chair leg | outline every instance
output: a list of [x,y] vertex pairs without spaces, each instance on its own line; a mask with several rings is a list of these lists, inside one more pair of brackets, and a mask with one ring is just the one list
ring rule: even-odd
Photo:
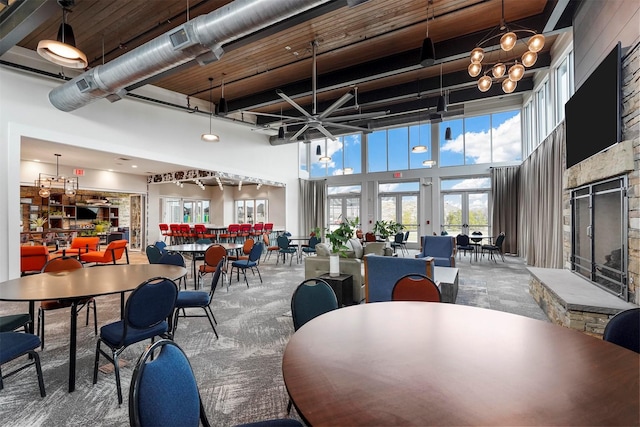
[[41,340],[41,350],[44,350],[45,340],[44,332],[45,320],[44,310],[40,309],[39,307],[38,315],[38,323],[37,330]]
[[215,328],[213,320],[212,321],[213,314],[210,307],[206,306],[208,307],[203,307],[203,308],[211,326],[217,339],[219,338],[218,334]]
[[[94,333],[97,337],[98,332],[97,323],[97,316],[96,303],[95,299],[91,301],[92,307],[93,305],[94,324]],[[87,309],[87,323],[88,321],[88,307]]]
[[46,393],[44,385],[43,377],[40,360],[38,353],[34,351],[29,351],[30,356],[34,359],[34,363],[36,368],[36,372],[39,386],[41,397],[45,397]]
[[101,352],[100,345],[101,341],[99,338],[96,345],[96,355],[94,364],[93,383],[94,384],[98,383],[97,382],[98,376],[98,372],[100,353]]
[[287,407],[287,415],[289,415],[291,411],[292,407],[292,403],[293,405],[291,398],[289,398],[289,401]]
[[117,351],[113,351],[113,356],[112,357],[113,359],[114,369],[116,380],[117,391],[118,399],[118,404],[122,404],[123,400],[121,386],[120,374],[119,367],[118,357],[118,353]]

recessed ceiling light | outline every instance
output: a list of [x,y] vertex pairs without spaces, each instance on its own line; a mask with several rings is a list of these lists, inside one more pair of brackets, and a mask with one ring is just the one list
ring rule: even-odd
[[132,168],[136,168],[139,166],[135,165],[131,165]]
[[113,172],[113,169],[109,169],[106,171]]
[[32,161],[36,162],[40,162],[40,160],[39,159],[35,159]]

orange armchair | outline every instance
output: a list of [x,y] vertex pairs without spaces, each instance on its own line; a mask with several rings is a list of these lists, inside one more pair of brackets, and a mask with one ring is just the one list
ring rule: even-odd
[[61,253],[65,256],[75,256],[80,255],[85,253],[94,252],[99,250],[100,238],[98,237],[77,237],[72,240],[70,248],[64,248],[55,252],[57,253]]
[[128,240],[116,240],[109,243],[109,244],[104,251],[93,251],[80,255],[80,260],[83,262],[92,262],[98,264],[117,264],[117,261],[121,259],[123,254],[126,256],[126,263],[129,264],[129,259],[127,246]]
[[35,274],[39,273],[43,267],[49,260],[49,252],[47,246],[20,246],[21,262],[21,275]]

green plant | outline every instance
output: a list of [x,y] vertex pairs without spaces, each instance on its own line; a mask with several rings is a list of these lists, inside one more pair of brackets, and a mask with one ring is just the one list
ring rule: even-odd
[[313,227],[310,232],[310,236],[315,236],[319,237],[321,230],[321,228],[319,227]]
[[99,233],[102,232],[106,231],[111,227],[111,223],[108,221],[98,221],[94,224],[96,224],[95,229],[95,231]]
[[383,220],[379,220],[375,222],[373,230],[374,234],[381,236],[383,239],[387,239],[388,237],[397,233],[405,227],[403,225],[392,220],[387,221]]
[[37,217],[30,220],[30,224],[34,226],[35,227],[43,227],[47,222],[47,217]]
[[333,232],[328,229],[325,229],[325,237],[330,243],[332,252],[336,253],[343,257],[346,257],[346,252],[350,249],[345,245],[353,236],[355,232],[354,228],[358,226],[359,220],[357,217],[353,220],[344,220]]

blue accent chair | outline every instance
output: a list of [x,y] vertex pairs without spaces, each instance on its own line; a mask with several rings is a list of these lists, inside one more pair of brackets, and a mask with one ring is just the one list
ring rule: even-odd
[[373,302],[392,301],[392,293],[394,285],[399,279],[408,274],[421,274],[433,279],[433,265],[434,261],[431,257],[421,258],[411,258],[380,256],[372,254],[363,256],[365,272],[365,301],[368,303]]
[[5,363],[24,355],[29,354],[32,358],[29,362],[4,375],[0,367],[0,391],[4,386],[3,380],[8,377],[34,364],[35,364],[39,386],[41,397],[45,397],[46,395],[39,356],[35,349],[40,346],[40,341],[39,337],[33,334],[14,332],[2,332],[0,335],[0,366]]
[[301,248],[303,253],[307,255],[316,253],[316,246],[319,242],[320,244],[320,239],[315,236],[311,236],[309,240],[308,245]]
[[[129,418],[131,426],[136,427],[190,426],[195,427],[202,426],[207,427],[211,426],[205,411],[192,368],[186,355],[179,345],[170,340],[160,340],[154,344],[141,355],[136,364],[132,377],[129,393]],[[252,423],[242,424],[241,427],[302,427],[302,423],[292,419],[275,419]]]
[[640,354],[640,308],[632,308],[618,313],[610,319],[605,328],[603,336],[603,340],[619,345]]
[[[93,384],[97,384],[99,362],[101,354],[114,365],[118,398],[118,403],[122,403],[122,396],[118,356],[130,345],[149,339],[153,340],[157,336],[170,337],[169,333],[170,329],[168,319],[170,320],[174,310],[178,293],[178,287],[173,280],[162,277],[157,277],[148,280],[139,285],[130,295],[125,305],[124,318],[119,321],[100,327],[100,333],[96,346],[96,353],[93,377]],[[102,342],[111,350],[110,355],[101,348]]]
[[283,265],[286,261],[286,255],[288,254],[291,256],[290,261],[290,265],[291,265],[294,253],[297,260],[297,247],[290,246],[290,242],[286,235],[284,234],[277,237],[277,242],[279,249],[278,254],[277,265],[279,261],[279,256],[282,255],[283,261]]
[[421,239],[422,247],[422,251],[416,255],[416,258],[433,257],[436,266],[451,267],[455,267],[455,250],[456,246],[454,237],[450,236],[423,236]]

